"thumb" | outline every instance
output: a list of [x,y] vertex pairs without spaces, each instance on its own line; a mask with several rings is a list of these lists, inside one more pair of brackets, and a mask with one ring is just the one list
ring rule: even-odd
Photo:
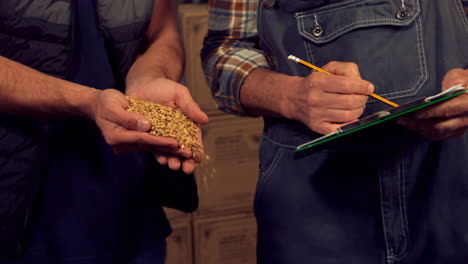
[[196,123],[204,125],[203,124],[209,123],[208,122],[208,116],[199,108],[198,104],[194,101],[192,101],[188,106],[186,110],[184,110],[184,111],[189,118]]
[[151,122],[146,118],[142,115],[137,113],[131,112],[124,110],[120,115],[119,121],[120,120],[119,124],[129,130],[139,131],[142,132],[146,132],[150,130],[151,128]]
[[178,104],[180,108],[187,116],[190,119],[196,123],[200,124],[204,124],[208,123],[208,116],[201,110],[199,106],[193,99],[189,93],[184,93],[179,97],[181,101]]
[[151,124],[147,119],[143,117],[144,118],[138,118],[136,121],[136,127],[134,127],[134,131],[135,130],[142,132],[146,132],[150,130],[151,128]]

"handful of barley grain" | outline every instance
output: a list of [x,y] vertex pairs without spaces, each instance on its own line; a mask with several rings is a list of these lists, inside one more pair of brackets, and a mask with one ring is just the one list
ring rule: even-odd
[[174,138],[178,141],[181,148],[190,148],[194,154],[199,152],[201,147],[197,140],[197,134],[199,127],[180,110],[136,98],[127,96],[127,100],[129,101],[129,107],[126,109],[131,112],[135,112],[144,115],[151,123],[151,129],[149,133],[156,136],[170,137]]

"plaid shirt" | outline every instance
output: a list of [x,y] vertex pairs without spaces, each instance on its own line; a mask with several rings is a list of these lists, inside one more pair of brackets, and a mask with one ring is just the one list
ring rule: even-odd
[[257,33],[257,0],[209,0],[209,15],[208,34],[205,40],[201,55],[207,81],[211,88],[213,96],[220,110],[237,115],[247,115],[240,105],[240,89],[248,74],[254,70],[261,67],[270,68],[270,64],[265,55],[259,48],[259,39]]
[[[209,0],[209,16],[208,34],[205,39],[203,48],[201,54],[206,77],[214,98],[220,110],[233,114],[243,116],[247,115],[243,109],[240,102],[240,89],[247,76],[254,70],[258,68],[272,68],[271,60],[259,49],[259,39],[257,33],[256,13],[258,2],[257,0]],[[468,0],[462,0],[465,11],[468,17]],[[440,1],[438,0],[427,0],[430,1]]]

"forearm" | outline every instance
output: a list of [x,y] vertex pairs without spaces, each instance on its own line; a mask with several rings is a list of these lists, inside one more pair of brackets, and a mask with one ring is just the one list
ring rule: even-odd
[[243,108],[248,114],[252,115],[270,117],[287,117],[287,105],[285,104],[289,99],[285,89],[296,87],[302,78],[298,77],[281,74],[269,69],[264,68],[260,68],[253,71],[246,79],[240,90],[240,100]]
[[153,11],[151,20],[146,32],[146,38],[150,44],[147,50],[135,62],[132,66],[126,78],[126,84],[127,90],[137,86],[143,80],[153,78],[163,78],[175,81],[179,81],[182,75],[184,67],[184,51],[179,31],[177,7],[177,2],[170,0],[160,0],[155,2],[156,7]]
[[126,78],[126,85],[127,89],[131,87],[136,87],[139,81],[149,78],[163,78],[175,81],[179,81],[182,75],[184,66],[184,53],[182,45],[177,37],[168,38],[158,40],[153,43],[143,55],[138,58],[132,66]]
[[44,74],[21,64],[0,56],[0,90],[0,112],[18,116],[54,118],[67,117],[83,117],[92,118],[93,104],[95,102],[99,92],[98,90],[76,84],[53,77]]

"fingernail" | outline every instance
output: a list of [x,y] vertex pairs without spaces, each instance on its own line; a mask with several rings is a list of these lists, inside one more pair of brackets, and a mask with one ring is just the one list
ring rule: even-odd
[[151,126],[149,122],[148,121],[143,119],[139,119],[137,122],[137,130],[140,131],[145,132],[149,130],[150,130]]
[[375,87],[374,86],[373,84],[369,83],[368,88],[368,92],[369,94],[374,92]]

